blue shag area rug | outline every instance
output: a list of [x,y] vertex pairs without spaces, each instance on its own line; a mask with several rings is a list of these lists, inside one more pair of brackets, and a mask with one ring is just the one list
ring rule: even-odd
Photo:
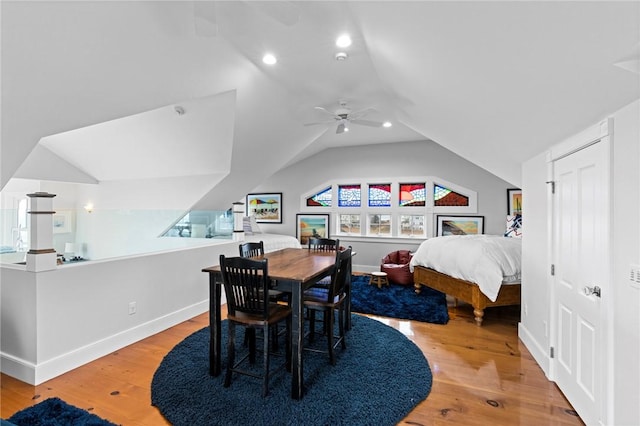
[[[375,320],[354,314],[352,318],[352,328],[346,335],[347,349],[336,348],[337,364],[331,367],[327,354],[304,351],[304,397],[300,400],[291,400],[291,375],[284,370],[270,379],[269,393],[265,398],[261,397],[261,380],[241,375],[234,375],[230,388],[223,388],[224,373],[226,362],[227,320],[222,322],[222,374],[216,378],[209,375],[209,327],[196,332],[181,342],[166,355],[153,377],[151,388],[152,404],[157,407],[167,420],[176,426],[251,425],[395,425],[429,394],[432,384],[432,375],[427,360],[419,348],[400,332]],[[247,350],[242,347],[242,331],[236,341],[237,358]],[[272,367],[282,362],[282,358],[272,356]],[[327,345],[323,336],[317,336],[316,343]]]
[[33,426],[115,426],[115,424],[101,418],[96,415],[69,404],[58,398],[49,398],[35,405],[19,411],[9,418],[8,422],[3,422],[2,425]]
[[416,294],[413,286],[405,286],[393,284],[379,288],[375,285],[369,285],[369,276],[352,276],[351,311],[400,319],[406,319],[437,324],[446,324],[449,318],[445,293],[423,286],[420,294]]

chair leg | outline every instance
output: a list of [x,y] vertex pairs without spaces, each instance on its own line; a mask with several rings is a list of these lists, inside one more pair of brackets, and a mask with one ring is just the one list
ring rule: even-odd
[[251,327],[247,327],[245,331],[249,333],[249,361],[251,364],[255,364],[256,360],[256,329]]
[[[334,331],[333,333],[334,312],[333,308],[328,310],[329,311],[325,311],[325,318],[329,317],[328,320],[325,324],[325,331],[327,335],[328,347],[329,356],[331,365],[335,365],[336,361],[333,346],[333,339]],[[342,323],[340,326],[342,327]]]
[[291,372],[292,349],[291,336],[291,326],[292,320],[290,316],[286,321],[286,352],[285,356],[286,362],[286,371]]
[[341,340],[341,345],[343,350],[346,349],[345,332],[346,327],[345,324],[345,308],[342,306],[340,306],[339,311],[339,333]]
[[229,322],[227,352],[227,368],[224,383],[224,387],[229,387],[231,383],[232,374],[232,370],[235,362],[235,324]]
[[309,336],[309,342],[313,342],[315,338],[315,310],[311,309],[309,309],[309,325],[310,329]]
[[269,337],[270,333],[270,328],[268,323],[264,329],[264,337],[265,335],[263,349],[264,351],[263,356],[264,372],[263,385],[263,389],[262,396],[265,397],[268,393],[268,388],[270,369],[269,360],[270,362],[270,341]]

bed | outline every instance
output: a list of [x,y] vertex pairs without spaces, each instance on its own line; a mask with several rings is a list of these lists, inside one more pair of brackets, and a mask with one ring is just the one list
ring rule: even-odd
[[426,286],[473,305],[475,321],[478,326],[482,325],[485,307],[519,305],[521,294],[520,276],[521,272],[521,239],[494,235],[454,235],[428,239],[422,243],[414,254],[410,263],[410,270],[413,274],[415,290],[419,293],[422,286]]
[[297,238],[291,236],[278,234],[260,233],[255,233],[251,234],[245,234],[243,241],[238,241],[239,244],[244,241],[251,242],[256,242],[263,241],[265,252],[270,252],[286,248],[301,248],[301,244]]

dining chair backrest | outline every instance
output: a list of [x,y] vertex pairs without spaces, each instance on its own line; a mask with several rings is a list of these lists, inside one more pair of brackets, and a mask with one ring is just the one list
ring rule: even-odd
[[308,246],[309,250],[318,251],[337,251],[339,248],[339,239],[321,238],[309,238]]
[[239,253],[240,257],[254,257],[264,255],[264,244],[262,240],[258,242],[246,242],[239,245]]
[[226,257],[220,254],[220,265],[223,282],[227,299],[228,314],[235,316],[237,312],[241,312],[254,315],[259,315],[265,319],[269,316],[269,301],[268,292],[269,288],[268,267],[268,259],[257,260],[241,257]]
[[346,292],[346,288],[348,284],[350,269],[350,265],[352,253],[352,247],[350,246],[343,250],[338,250],[336,253],[336,261],[329,288],[327,301],[330,302]]

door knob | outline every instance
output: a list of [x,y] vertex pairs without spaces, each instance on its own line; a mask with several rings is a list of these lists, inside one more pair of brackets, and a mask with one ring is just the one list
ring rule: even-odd
[[592,294],[598,297],[601,297],[601,290],[599,286],[592,286],[594,287],[585,286],[583,290],[585,295],[588,296],[592,295]]

